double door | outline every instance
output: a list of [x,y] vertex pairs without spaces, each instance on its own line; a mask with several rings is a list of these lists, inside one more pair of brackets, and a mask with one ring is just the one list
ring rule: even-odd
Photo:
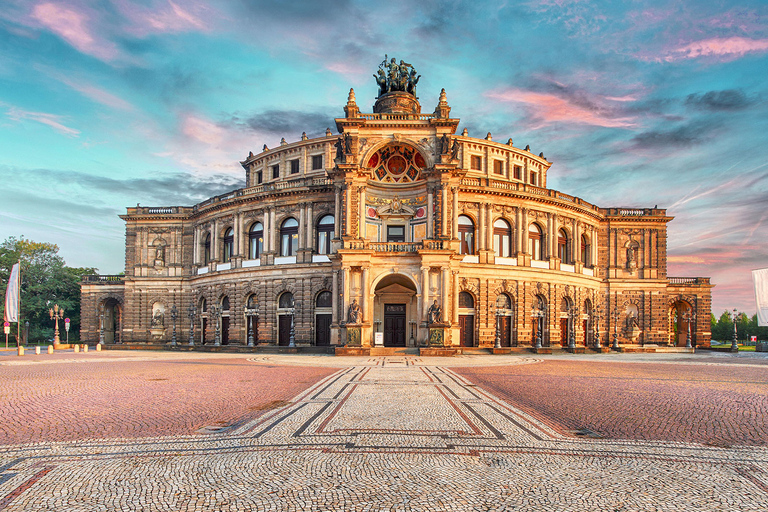
[[406,304],[384,304],[384,345],[388,347],[405,347],[407,334],[406,323]]

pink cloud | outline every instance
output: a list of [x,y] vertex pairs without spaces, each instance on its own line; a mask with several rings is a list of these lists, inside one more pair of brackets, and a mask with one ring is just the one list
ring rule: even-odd
[[663,59],[664,61],[671,62],[679,60],[706,57],[721,58],[719,59],[730,60],[742,57],[748,53],[763,52],[768,51],[768,39],[751,39],[743,37],[731,37],[729,38],[714,38],[698,41],[670,50]]
[[223,138],[224,130],[212,122],[192,114],[188,114],[182,120],[181,128],[184,135],[210,145],[215,145],[220,144]]
[[91,55],[100,59],[110,61],[117,57],[118,53],[117,49],[111,42],[100,39],[92,31],[89,25],[90,18],[86,13],[76,10],[71,6],[52,3],[42,3],[35,6],[32,13],[32,18],[58,35],[81,52]]
[[32,121],[46,125],[63,134],[72,137],[77,137],[81,133],[79,130],[65,126],[61,121],[62,117],[57,115],[48,113],[27,111],[13,106],[8,106],[7,118],[19,122],[26,120]]
[[133,105],[115,95],[100,88],[88,84],[82,83],[63,77],[57,77],[64,83],[92,100],[107,106],[121,110],[129,111],[134,109]]
[[174,33],[190,31],[207,31],[209,28],[205,20],[210,20],[213,14],[205,3],[193,1],[181,2],[169,1],[155,2],[146,7],[141,7],[132,2],[120,1],[116,3],[121,12],[131,23],[127,31],[138,37],[145,37],[150,34],[157,33]]
[[[609,107],[593,109],[586,108],[568,99],[547,93],[541,93],[511,88],[492,92],[485,94],[489,98],[506,103],[511,102],[522,103],[526,105],[534,117],[539,120],[541,125],[561,122],[583,124],[606,127],[620,127],[627,128],[635,126],[635,120],[630,117],[618,117],[611,115],[613,110]],[[631,99],[621,99],[617,101],[631,101]],[[610,98],[604,97],[600,100],[609,100]]]

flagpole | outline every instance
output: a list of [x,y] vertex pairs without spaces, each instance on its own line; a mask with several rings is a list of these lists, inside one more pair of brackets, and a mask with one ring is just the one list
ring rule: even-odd
[[22,270],[20,258],[18,262],[19,268],[19,277],[18,275],[19,289],[17,299],[17,347],[19,346],[20,338],[21,313],[20,307],[21,285],[21,268]]

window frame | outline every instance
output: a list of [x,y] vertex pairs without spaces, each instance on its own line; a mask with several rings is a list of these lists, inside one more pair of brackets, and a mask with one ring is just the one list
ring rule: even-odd
[[482,156],[476,155],[471,155],[470,160],[470,169],[473,170],[482,171],[482,160],[483,160]]
[[319,155],[312,155],[312,170],[319,170],[323,169],[323,155],[321,154]]
[[[327,214],[318,219],[316,226],[316,250],[317,254],[326,255],[331,253],[331,242],[335,236],[335,219],[333,215]],[[330,219],[330,222],[322,222],[327,219]]]
[[[280,232],[280,256],[296,256],[298,252],[299,232],[299,223],[294,217],[288,217],[281,223]],[[293,221],[297,225],[285,226],[289,221]]]
[[225,263],[230,262],[234,256],[234,231],[232,227],[228,227],[230,228],[226,228],[222,237],[222,262]]
[[[458,224],[458,230],[460,245],[460,254],[465,255],[475,255],[475,225],[473,220],[468,216],[463,214],[458,216],[457,220]],[[467,219],[470,224],[462,223],[461,218]]]
[[272,165],[270,167],[272,171],[272,179],[279,179],[280,175],[280,163]]
[[[530,223],[528,230],[528,247],[531,259],[539,261],[544,261],[543,246],[543,240],[544,234],[542,228],[536,223]],[[531,228],[536,228],[536,230],[532,232]]]
[[290,173],[291,175],[300,173],[300,164],[299,159],[293,159],[289,161],[290,163]]
[[[493,244],[495,256],[507,258],[511,257],[512,253],[512,230],[509,222],[502,218],[498,218],[493,224]],[[505,227],[496,226],[500,222],[504,223]]]
[[[263,224],[257,221],[252,224],[248,234],[249,240],[249,260],[259,259],[263,251],[264,237],[264,231]],[[257,241],[255,248],[254,245],[254,241]],[[256,229],[258,225],[261,229]]]
[[495,159],[493,160],[494,164],[493,168],[494,166],[493,172],[495,175],[499,175],[503,176],[504,174],[504,162],[501,160]]

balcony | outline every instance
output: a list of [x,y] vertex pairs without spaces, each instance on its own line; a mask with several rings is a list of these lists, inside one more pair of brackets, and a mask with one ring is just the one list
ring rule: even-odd
[[95,284],[121,284],[124,280],[125,276],[123,275],[83,275],[80,281]]
[[382,242],[362,240],[344,240],[342,249],[363,250],[371,250],[376,252],[389,253],[415,253],[423,249],[434,250],[442,250],[447,247],[447,242],[440,240],[426,240],[418,242]]

